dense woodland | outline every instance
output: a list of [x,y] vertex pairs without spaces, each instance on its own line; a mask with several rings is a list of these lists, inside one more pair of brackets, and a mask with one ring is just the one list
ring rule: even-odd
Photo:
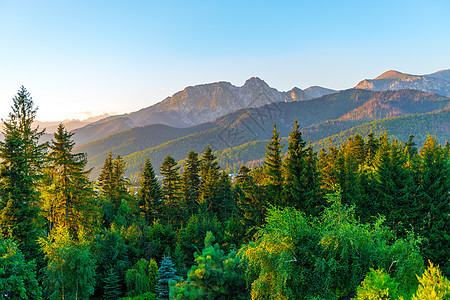
[[[0,298],[7,299],[168,299],[307,299],[336,299],[347,297],[362,299],[450,299],[449,229],[450,219],[450,144],[441,145],[430,135],[422,145],[416,145],[412,134],[404,142],[369,132],[367,136],[353,135],[339,145],[332,143],[318,152],[304,139],[296,120],[286,142],[282,142],[275,123],[270,141],[266,145],[263,165],[252,168],[242,165],[234,177],[222,171],[210,146],[201,155],[191,150],[186,155],[181,173],[180,164],[169,154],[157,167],[147,158],[142,167],[138,186],[132,185],[125,175],[126,165],[121,156],[109,153],[97,178],[90,181],[86,154],[74,152],[73,134],[60,125],[50,143],[38,144],[43,131],[31,126],[37,113],[30,95],[23,86],[14,98],[12,109],[4,125],[4,139],[0,144]],[[160,178],[156,176],[155,167],[159,168]]]

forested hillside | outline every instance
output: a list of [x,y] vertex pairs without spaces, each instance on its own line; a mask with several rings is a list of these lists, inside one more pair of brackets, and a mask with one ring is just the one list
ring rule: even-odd
[[[166,155],[159,167],[146,156],[137,181],[134,185],[125,177],[126,165],[123,158],[110,152],[94,181],[90,180],[85,153],[75,153],[73,135],[61,123],[49,144],[38,143],[42,132],[31,126],[37,113],[29,92],[23,86],[14,98],[12,110],[4,124],[4,141],[0,142],[0,293],[4,299],[328,299],[350,298],[363,299],[448,299],[450,295],[449,233],[450,215],[450,143],[442,144],[432,135],[419,145],[412,135],[403,143],[385,134],[378,137],[372,132],[365,136],[354,134],[341,143],[320,149],[308,145],[298,122],[293,120],[287,139],[283,139],[275,123],[266,142],[261,166],[252,168],[242,165],[234,177],[223,171],[209,145],[201,154],[191,150],[185,152],[182,172],[174,156]],[[402,119],[426,122],[435,115],[442,119],[448,116],[448,108],[437,112],[376,121],[384,126],[401,127]],[[232,151],[247,155],[246,148],[235,147]],[[259,146],[264,142],[252,142],[248,149]],[[157,169],[163,177],[156,177]]]

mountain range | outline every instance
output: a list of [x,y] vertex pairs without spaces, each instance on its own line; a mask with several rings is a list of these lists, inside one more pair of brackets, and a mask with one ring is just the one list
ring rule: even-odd
[[[92,169],[92,178],[96,178],[109,152],[123,157],[127,167],[127,175],[137,175],[146,157],[150,158],[157,172],[161,163],[168,153],[181,163],[189,151],[203,152],[208,143],[214,151],[222,167],[234,172],[241,164],[259,163],[264,155],[265,146],[270,138],[275,122],[285,144],[295,119],[297,119],[305,140],[309,140],[318,149],[344,141],[354,133],[365,135],[371,130],[377,134],[384,132],[403,141],[411,134],[416,135],[416,143],[422,144],[428,134],[436,135],[442,143],[450,137],[449,113],[450,99],[450,70],[444,70],[426,75],[413,75],[390,70],[373,79],[362,80],[354,88],[341,91],[315,86],[302,90],[295,87],[288,91],[278,91],[259,78],[253,77],[247,80],[243,86],[235,86],[228,82],[218,82],[187,87],[158,103],[132,113],[79,121],[65,121],[66,127],[74,133],[73,137],[77,146],[73,151],[88,153],[88,167]],[[41,141],[49,140],[56,125],[40,123],[40,128],[47,127],[47,133]]]

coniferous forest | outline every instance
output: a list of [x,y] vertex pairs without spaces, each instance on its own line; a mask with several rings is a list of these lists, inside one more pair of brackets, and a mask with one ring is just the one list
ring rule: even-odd
[[0,144],[0,299],[361,299],[450,299],[450,293],[450,170],[450,143],[438,144],[435,136],[429,136],[424,144],[416,145],[413,134],[403,142],[376,133],[352,136],[340,145],[331,144],[317,152],[303,137],[296,120],[293,124],[287,144],[283,143],[274,123],[271,141],[267,142],[264,164],[253,168],[242,165],[236,174],[228,174],[221,169],[209,145],[203,153],[187,152],[182,173],[178,163],[169,153],[160,166],[154,166],[148,157],[142,167],[138,185],[132,185],[125,176],[126,166],[122,158],[111,151],[104,163],[99,176],[91,181],[85,153],[74,153],[74,136],[61,124],[50,142],[41,144],[42,129],[32,127],[37,112],[29,92],[22,86],[13,101],[9,117],[3,121],[4,140]]

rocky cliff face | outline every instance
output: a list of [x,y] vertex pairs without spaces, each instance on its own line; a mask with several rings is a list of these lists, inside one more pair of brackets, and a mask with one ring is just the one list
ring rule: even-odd
[[450,96],[450,82],[444,79],[444,78],[448,77],[447,73],[440,73],[445,71],[438,72],[428,75],[420,75],[422,76],[406,74],[391,70],[381,75],[374,79],[364,80],[358,83],[358,85],[354,88],[361,89],[366,89],[374,91],[394,90],[405,89],[412,89],[439,94],[447,97]]

